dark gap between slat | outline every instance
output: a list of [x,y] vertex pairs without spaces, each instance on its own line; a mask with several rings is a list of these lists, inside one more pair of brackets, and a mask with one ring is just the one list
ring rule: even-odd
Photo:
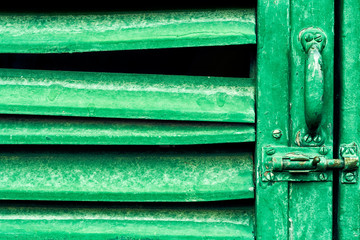
[[174,209],[179,208],[194,209],[203,209],[220,208],[227,209],[225,208],[242,207],[252,207],[255,203],[255,199],[242,199],[240,200],[230,200],[218,201],[196,202],[97,202],[75,201],[58,201],[20,200],[0,200],[0,206],[4,206],[7,205],[17,207],[56,207],[63,208],[68,207],[69,209],[74,208],[135,208],[133,209],[142,208],[154,208],[165,209],[169,208]]
[[97,1],[96,4],[87,3],[86,6],[81,6],[81,7],[72,5],[68,7],[65,3],[61,6],[58,4],[54,4],[38,6],[31,4],[31,6],[13,6],[8,4],[1,8],[0,12],[95,12],[104,11],[108,12],[121,11],[138,11],[161,10],[166,10],[189,9],[204,9],[237,8],[254,8],[258,5],[256,0],[249,0],[235,3],[233,2],[216,2],[203,4],[197,3],[178,3],[174,4],[173,2],[169,3],[165,2],[157,3],[151,2],[147,3],[147,2],[136,3],[126,2],[126,4],[119,4],[120,6],[105,4],[101,5]]
[[222,46],[200,47],[158,49],[99,52],[51,54],[0,54],[0,68],[30,69],[45,70],[54,70],[75,71],[98,72],[134,73],[149,74],[186,75],[203,76],[209,76],[232,77],[246,78],[251,77],[252,60],[256,50],[256,45],[237,45],[233,46]]
[[223,143],[209,144],[187,145],[75,145],[77,146],[71,145],[33,145],[31,144],[27,145],[5,144],[0,144],[0,148],[4,151],[25,152],[73,152],[76,154],[82,152],[110,152],[117,151],[132,152],[136,153],[137,152],[142,153],[150,151],[159,152],[168,152],[166,151],[175,152],[199,152],[206,154],[207,151],[212,152],[220,151],[235,152],[254,152],[255,147],[255,143],[251,142],[246,142],[244,143]]

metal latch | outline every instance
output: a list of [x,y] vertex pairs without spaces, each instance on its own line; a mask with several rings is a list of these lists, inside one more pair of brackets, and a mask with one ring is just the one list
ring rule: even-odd
[[342,169],[344,173],[343,179],[351,179],[352,181],[357,178],[357,171],[359,164],[359,159],[354,150],[345,151],[345,145],[343,148],[343,154],[341,159],[327,158],[328,151],[324,151],[323,147],[311,147],[307,148],[301,147],[267,147],[263,149],[263,154],[262,179],[264,181],[331,181],[331,175],[327,172],[332,169]]
[[340,159],[327,159],[322,156],[315,156],[311,157],[301,153],[289,153],[277,160],[274,156],[271,161],[272,165],[273,171],[289,171],[295,173],[306,173],[312,171],[322,172],[330,168],[340,168],[344,165],[344,161]]

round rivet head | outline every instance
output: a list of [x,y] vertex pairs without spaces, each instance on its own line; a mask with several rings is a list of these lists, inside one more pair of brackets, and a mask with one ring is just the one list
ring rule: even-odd
[[273,131],[272,134],[275,139],[279,139],[282,135],[282,131],[278,129],[277,129]]
[[271,149],[267,149],[266,152],[267,155],[271,155],[275,154],[276,150],[273,148],[269,148]]

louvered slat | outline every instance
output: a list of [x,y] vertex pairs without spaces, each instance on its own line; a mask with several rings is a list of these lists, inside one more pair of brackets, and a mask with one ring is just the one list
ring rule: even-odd
[[[254,206],[230,207],[227,202],[222,208],[214,201],[248,199],[254,198],[253,167],[253,146],[227,148],[223,146],[162,147],[138,145],[179,145],[252,142],[255,138],[255,88],[254,79],[188,76],[27,70],[0,69],[0,144],[63,144],[76,146],[5,146],[0,155],[0,199],[5,200],[0,205],[0,238],[108,239],[112,238],[151,239],[254,239],[253,230]],[[109,13],[0,14],[0,49],[0,53],[64,53],[229,45],[256,44],[255,9],[210,10]],[[96,145],[137,145],[133,146],[77,146],[87,144]],[[111,206],[101,202],[120,202]],[[175,202],[186,202],[176,208]],[[37,200],[51,201],[43,204]],[[205,204],[196,207],[190,204]]]
[[75,52],[120,50],[135,49],[165,48],[182,47],[226,45],[255,44],[256,40],[255,27],[255,9],[226,9],[224,10],[197,10],[145,12],[101,13],[63,13],[45,14],[35,13],[11,14],[1,13],[0,18],[0,53],[52,53]]
[[130,120],[93,118],[70,118],[58,117],[7,115],[0,115],[0,144],[63,144],[84,145],[88,144],[93,145],[177,145],[200,144],[229,143],[252,142],[255,140],[255,128],[253,124],[230,123],[196,122],[167,121]]
[[77,201],[133,201],[137,202],[192,201],[206,201],[253,198],[254,194],[252,177],[253,173],[252,155],[244,149],[239,151],[223,150],[208,150],[204,151],[184,150],[157,150],[153,148],[149,150],[138,148],[131,150],[122,149],[116,150],[107,149],[93,150],[77,148],[70,150],[63,149],[47,150],[41,149],[35,150],[27,150],[15,149],[11,151],[1,151],[0,156],[0,199],[17,200],[54,200]]
[[251,207],[240,207],[206,208],[188,206],[176,207],[160,207],[142,206],[137,208],[133,206],[120,207],[119,205],[109,206],[85,206],[72,203],[72,204],[56,206],[38,204],[34,205],[14,204],[0,204],[0,239],[7,239],[123,239],[205,239],[254,239],[253,232],[253,223],[254,213]]
[[15,114],[48,115],[122,118],[174,120],[207,121],[242,122],[254,122],[254,79],[248,79],[213,77],[164,75],[106,73],[50,71],[2,69],[0,73],[0,113]]

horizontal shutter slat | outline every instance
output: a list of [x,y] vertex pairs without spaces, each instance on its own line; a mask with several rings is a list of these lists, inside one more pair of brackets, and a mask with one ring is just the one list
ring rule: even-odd
[[203,121],[238,122],[253,123],[255,118],[254,104],[255,100],[254,80],[249,78],[237,78],[191,76],[161,75],[137,74],[107,73],[77,72],[1,69],[0,74],[0,113],[13,114],[72,116],[151,119]]
[[0,115],[0,144],[63,144],[86,145],[177,145],[200,144],[255,142],[255,126],[252,124],[230,123],[198,122],[172,121],[127,120],[117,119],[87,118],[41,117],[43,116]]
[[206,238],[213,239],[254,239],[253,233],[254,211],[252,207],[198,208],[190,207],[178,207],[174,208],[164,207],[121,207],[117,206],[105,207],[89,207],[77,206],[73,203],[76,207],[67,205],[57,206],[45,205],[45,207],[40,204],[37,206],[26,206],[19,204],[2,204],[0,207],[0,238],[5,239],[23,238],[28,239],[139,239],[202,239]]
[[255,27],[255,9],[194,10],[131,12],[118,13],[114,12],[102,13],[59,13],[53,14],[39,13],[33,14],[29,13],[9,14],[3,12],[0,16],[0,53],[53,53],[120,50],[183,47],[226,45],[254,44],[256,40]]
[[253,183],[253,170],[252,153],[243,151],[217,150],[195,151],[191,150],[149,150],[138,148],[134,150],[82,150],[77,148],[72,150],[54,150],[44,149],[29,151],[16,149],[12,151],[1,151],[0,157],[0,199],[17,200],[54,200],[77,201],[102,201],[161,202],[167,201],[171,202],[208,201],[254,198]]

